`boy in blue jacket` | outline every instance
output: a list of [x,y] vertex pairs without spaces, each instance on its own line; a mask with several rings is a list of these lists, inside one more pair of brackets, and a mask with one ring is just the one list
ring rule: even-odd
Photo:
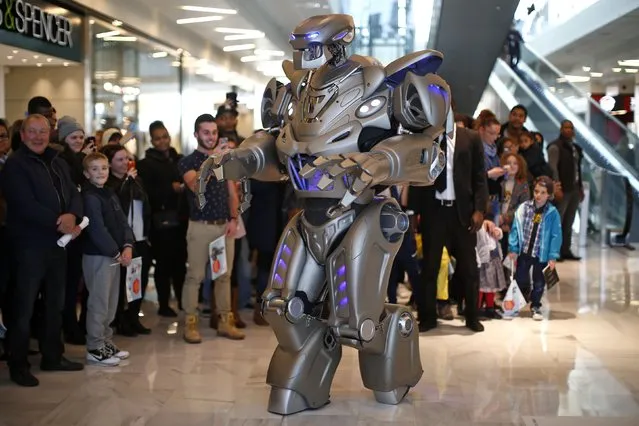
[[541,312],[541,299],[545,286],[545,281],[543,271],[547,266],[554,270],[556,260],[558,259],[562,242],[561,219],[558,211],[549,201],[554,191],[554,183],[548,176],[539,176],[534,183],[534,199],[523,203],[517,208],[509,237],[509,255],[513,260],[517,259],[515,278],[523,294],[530,292],[530,268],[533,272],[532,276],[533,280],[531,298],[531,304],[534,320],[539,321],[543,319]]

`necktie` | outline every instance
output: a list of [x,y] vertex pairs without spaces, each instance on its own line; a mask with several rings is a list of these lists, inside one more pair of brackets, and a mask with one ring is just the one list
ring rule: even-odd
[[[444,167],[442,171],[435,181],[434,185],[437,191],[441,193],[445,191],[447,187],[447,159],[444,163]],[[447,157],[447,139],[444,134],[440,143],[440,148],[444,154],[445,157]]]

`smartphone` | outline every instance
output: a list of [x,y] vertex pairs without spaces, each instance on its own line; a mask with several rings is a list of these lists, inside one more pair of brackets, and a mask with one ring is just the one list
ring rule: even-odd
[[134,169],[136,168],[136,164],[135,160],[131,159],[128,162],[128,169],[129,171]]

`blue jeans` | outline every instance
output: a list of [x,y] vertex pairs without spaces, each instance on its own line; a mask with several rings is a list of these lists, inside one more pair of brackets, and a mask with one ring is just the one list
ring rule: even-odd
[[[541,307],[541,300],[545,287],[545,279],[543,274],[543,270],[548,264],[540,262],[538,258],[525,254],[521,254],[517,260],[517,265],[515,274],[515,278],[521,290],[522,294],[526,295],[530,293],[530,299],[533,310]],[[530,270],[532,266],[532,291],[531,293]]]

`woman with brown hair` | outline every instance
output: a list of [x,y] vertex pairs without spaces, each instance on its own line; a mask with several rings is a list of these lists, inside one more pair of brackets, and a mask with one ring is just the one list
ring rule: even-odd
[[505,153],[501,158],[501,166],[508,171],[506,177],[502,182],[502,194],[501,212],[498,223],[504,234],[502,240],[502,251],[507,254],[508,235],[510,231],[514,217],[514,214],[519,205],[530,199],[530,192],[528,182],[528,173],[525,160],[520,155],[513,153]]

